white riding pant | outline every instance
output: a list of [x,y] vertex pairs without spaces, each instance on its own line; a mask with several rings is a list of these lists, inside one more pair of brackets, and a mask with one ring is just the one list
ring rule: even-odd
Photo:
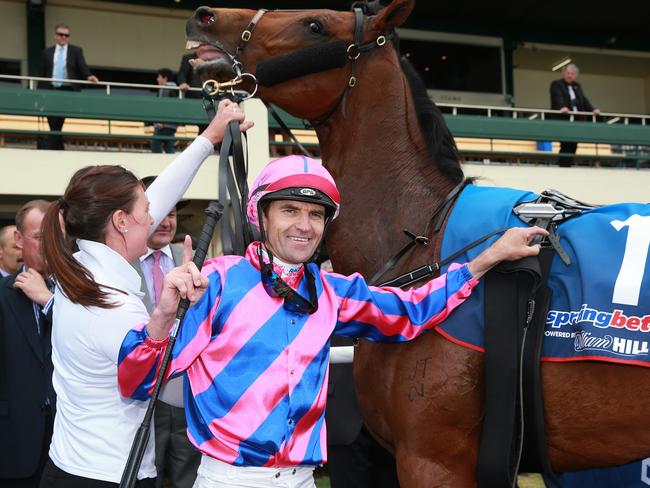
[[277,468],[269,467],[244,467],[231,465],[203,454],[193,488],[216,488],[227,487],[250,488],[315,488],[313,475],[314,467],[301,466]]

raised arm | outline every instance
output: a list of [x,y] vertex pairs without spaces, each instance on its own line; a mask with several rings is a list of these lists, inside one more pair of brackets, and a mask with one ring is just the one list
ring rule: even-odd
[[440,323],[470,295],[479,278],[501,261],[514,260],[538,254],[540,249],[539,245],[529,246],[534,236],[544,236],[548,234],[545,230],[535,227],[510,229],[504,235],[467,265],[452,265],[447,273],[426,283],[422,286],[405,291],[398,288],[386,287],[374,287],[367,285],[363,277],[357,274],[349,277],[334,274],[326,275],[326,279],[340,299],[340,310],[335,333],[352,337],[364,337],[370,340],[385,342],[401,342],[409,340]]
[[162,172],[149,187],[146,192],[150,203],[150,212],[154,220],[150,233],[154,232],[158,225],[185,193],[202,164],[213,151],[214,145],[222,141],[227,126],[230,121],[236,120],[241,123],[240,130],[245,131],[252,127],[253,122],[244,122],[244,115],[236,104],[229,100],[222,100],[219,104],[217,114],[202,134],[196,138],[188,148],[184,151],[168,166]]

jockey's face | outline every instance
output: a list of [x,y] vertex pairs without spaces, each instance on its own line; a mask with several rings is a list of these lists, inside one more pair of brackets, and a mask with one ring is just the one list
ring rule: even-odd
[[325,225],[325,207],[322,205],[290,200],[275,200],[270,203],[267,214],[263,220],[265,232],[267,239],[267,245],[272,253],[284,262],[291,264],[299,264],[307,261],[315,252],[323,236]]

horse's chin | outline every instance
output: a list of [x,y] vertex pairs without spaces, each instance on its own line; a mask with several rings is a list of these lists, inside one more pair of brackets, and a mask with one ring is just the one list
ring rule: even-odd
[[202,81],[213,80],[220,82],[228,81],[232,79],[236,76],[232,68],[231,63],[224,59],[213,59],[215,60],[202,61],[194,66],[195,71]]

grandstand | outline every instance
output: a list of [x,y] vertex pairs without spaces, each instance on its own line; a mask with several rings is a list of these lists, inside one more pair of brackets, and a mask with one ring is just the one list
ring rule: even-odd
[[[650,67],[650,45],[637,42],[634,25],[625,25],[629,35],[617,34],[604,22],[594,22],[593,28],[605,40],[597,41],[592,32],[576,29],[572,33],[546,32],[541,5],[533,12],[541,18],[515,18],[515,12],[506,12],[489,28],[481,24],[494,13],[464,9],[464,21],[448,6],[434,12],[429,2],[420,2],[412,21],[401,32],[402,50],[424,77],[432,98],[439,104],[457,141],[467,174],[484,176],[486,183],[538,190],[554,187],[588,201],[603,203],[625,200],[648,201],[650,129]],[[128,2],[66,0],[30,1],[0,0],[0,157],[3,173],[0,183],[0,225],[9,222],[20,203],[37,196],[52,198],[60,194],[72,173],[81,166],[97,163],[121,163],[142,176],[159,172],[173,156],[150,154],[151,131],[144,123],[151,120],[170,120],[181,124],[176,135],[178,151],[191,141],[205,116],[197,99],[155,99],[155,69],[165,66],[176,69],[183,53],[185,18],[202,2],[157,0]],[[41,49],[49,43],[53,26],[60,21],[70,25],[73,35],[71,43],[82,46],[92,71],[100,74],[100,85],[83,84],[81,94],[29,90],[35,86]],[[580,78],[591,100],[602,109],[602,118],[579,122],[549,119],[548,84],[560,75],[550,69],[556,61],[570,56],[583,68]],[[245,111],[257,122],[248,139],[252,176],[269,158],[297,150],[259,101],[245,102]],[[198,227],[205,201],[216,196],[216,164],[207,163],[186,196],[196,201],[187,208],[183,227],[192,232]],[[35,151],[38,139],[48,134],[46,113],[67,116],[64,128],[66,152]],[[580,142],[577,156],[578,168],[556,168],[558,140],[568,137]],[[316,134],[303,122],[283,112],[282,118],[309,149],[318,154]],[[309,2],[309,7],[346,8],[344,1]],[[269,1],[253,7],[287,7],[286,3]],[[517,24],[510,30],[498,26],[509,19]],[[28,39],[25,45],[14,39]]]

